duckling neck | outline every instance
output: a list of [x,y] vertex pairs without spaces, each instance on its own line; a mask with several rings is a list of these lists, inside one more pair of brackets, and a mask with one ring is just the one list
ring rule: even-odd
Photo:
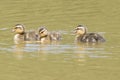
[[48,39],[48,35],[44,35],[46,36],[41,36],[39,39],[41,43],[43,43],[47,41]]
[[15,42],[16,41],[21,40],[25,40],[25,33],[19,33],[21,34],[16,34],[14,37]]
[[76,41],[81,41],[85,34],[81,35],[76,35]]
[[19,34],[21,35],[25,35],[27,33],[24,32],[22,33]]
[[44,38],[48,37],[48,35],[44,35],[46,36],[41,36],[40,39],[41,40]]

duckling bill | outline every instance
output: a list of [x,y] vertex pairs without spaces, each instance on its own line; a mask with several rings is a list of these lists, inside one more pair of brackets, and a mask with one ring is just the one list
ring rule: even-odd
[[86,27],[82,25],[78,25],[75,29],[76,38],[75,38],[77,42],[81,42],[90,43],[105,42],[106,40],[100,35],[96,33],[87,33],[87,28]]

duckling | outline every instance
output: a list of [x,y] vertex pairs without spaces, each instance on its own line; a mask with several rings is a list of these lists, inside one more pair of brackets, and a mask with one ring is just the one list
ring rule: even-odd
[[60,33],[56,32],[50,32],[44,27],[40,27],[38,31],[39,32],[38,35],[39,35],[38,40],[40,40],[41,43],[44,43],[54,41],[58,41],[62,38],[61,37]]
[[87,28],[86,27],[82,25],[78,25],[75,29],[76,36],[76,40],[77,42],[81,41],[79,42],[83,42],[87,43],[85,42],[91,43],[104,42],[105,42],[105,39],[100,35],[96,33],[87,33]]
[[16,43],[24,41],[32,41],[37,40],[37,36],[35,32],[36,31],[33,31],[25,32],[25,26],[22,24],[16,24],[12,31],[15,32],[14,40],[15,42]]

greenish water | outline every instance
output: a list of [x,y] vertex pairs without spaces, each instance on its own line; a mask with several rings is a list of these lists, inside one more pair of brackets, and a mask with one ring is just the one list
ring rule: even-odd
[[[120,25],[120,1],[118,0],[29,0],[1,0],[0,3],[0,80],[119,80],[120,78],[120,41],[120,31],[119,33]],[[15,45],[13,39],[14,33],[10,32],[13,26],[19,23],[21,23],[26,25],[27,30],[37,30],[39,26],[46,26],[51,31],[61,31],[63,39],[59,44],[45,44],[47,45],[41,44],[31,43]],[[83,24],[88,26],[89,32],[98,32],[103,35],[104,35],[107,41],[106,43],[97,45],[92,45],[92,46],[84,44],[74,44],[74,36],[72,30],[79,24]]]

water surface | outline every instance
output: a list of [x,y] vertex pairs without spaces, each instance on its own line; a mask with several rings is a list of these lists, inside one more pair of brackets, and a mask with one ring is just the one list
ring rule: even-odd
[[[21,0],[20,1],[14,0],[11,1],[7,0],[2,0],[0,3],[0,25],[1,23],[0,30],[0,70],[1,68],[0,75],[0,80],[97,80],[119,80],[120,76],[120,49],[119,51],[120,45],[120,39],[119,34],[120,36],[119,28],[120,22],[119,24],[120,18],[120,0],[99,0],[101,1],[95,0],[58,0]],[[53,31],[57,31],[61,32],[63,38],[61,42],[56,44],[46,44],[32,43],[20,44],[14,45],[13,39],[14,33],[10,32],[13,26],[19,23],[25,24],[27,30],[37,30],[39,26],[47,26],[48,30]],[[79,24],[85,24],[88,28],[89,32],[97,32],[102,35],[106,38],[106,42],[102,44],[91,45],[85,44],[78,44],[74,43],[74,35],[71,31]]]

